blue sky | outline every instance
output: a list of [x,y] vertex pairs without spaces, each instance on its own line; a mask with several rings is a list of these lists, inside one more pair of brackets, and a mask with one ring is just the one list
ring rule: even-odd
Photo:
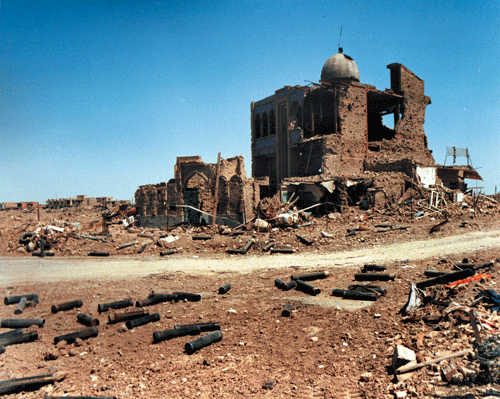
[[446,147],[468,147],[473,163],[486,181],[477,183],[490,193],[500,186],[500,1],[492,1],[272,1],[164,1],[2,0],[0,7],[0,201],[45,201],[50,198],[73,197],[79,194],[131,199],[139,185],[168,181],[173,175],[176,156],[201,155],[205,162],[216,162],[218,151],[225,158],[241,154],[245,156],[247,174],[251,174],[250,139],[250,103],[266,97],[285,85],[301,85],[319,81],[322,67],[327,58],[336,52],[342,24],[341,46],[358,64],[362,83],[374,84],[379,90],[390,86],[388,63],[401,62],[425,81],[426,94],[433,99],[427,109],[425,131],[437,163],[444,163]]

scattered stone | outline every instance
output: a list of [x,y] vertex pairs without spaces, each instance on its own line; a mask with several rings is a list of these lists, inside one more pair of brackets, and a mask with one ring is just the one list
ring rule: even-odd
[[372,380],[373,378],[373,374],[370,372],[364,372],[360,377],[360,381],[368,382]]
[[392,369],[395,370],[400,367],[409,363],[409,362],[416,361],[416,357],[415,352],[401,345],[397,345],[393,355],[392,364]]
[[49,348],[44,355],[44,360],[48,361],[52,360],[56,360],[59,356],[59,352],[55,349]]
[[59,341],[56,345],[57,350],[58,349],[62,349],[66,347],[67,346],[67,342],[64,340]]
[[75,347],[81,347],[83,344],[84,343],[82,339],[80,338],[76,338],[74,344]]

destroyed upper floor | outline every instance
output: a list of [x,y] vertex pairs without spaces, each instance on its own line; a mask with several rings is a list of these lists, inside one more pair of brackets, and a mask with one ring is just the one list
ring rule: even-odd
[[[434,166],[434,159],[428,147],[424,130],[425,110],[431,101],[424,91],[424,81],[403,65],[394,63],[387,66],[390,71],[390,88],[380,91],[372,85],[359,83],[359,70],[353,59],[340,52],[328,59],[323,68],[320,83],[307,86],[285,86],[266,98],[251,104],[252,135],[252,172],[255,177],[270,176],[270,193],[276,192],[284,178],[320,175],[324,178],[361,176],[365,171],[383,172],[400,171],[400,163],[408,161],[415,165]],[[387,123],[387,118],[391,118],[391,123]]]

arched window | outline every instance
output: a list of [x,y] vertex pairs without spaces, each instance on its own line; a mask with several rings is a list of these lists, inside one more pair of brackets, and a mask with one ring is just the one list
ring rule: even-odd
[[269,135],[268,124],[268,116],[266,112],[264,112],[262,116],[262,136],[265,137]]
[[274,108],[270,110],[269,115],[269,134],[271,135],[275,135],[276,133],[276,118]]
[[261,136],[261,122],[260,115],[258,114],[256,114],[254,120],[254,127],[253,125],[254,130],[254,134],[255,138],[260,138]]

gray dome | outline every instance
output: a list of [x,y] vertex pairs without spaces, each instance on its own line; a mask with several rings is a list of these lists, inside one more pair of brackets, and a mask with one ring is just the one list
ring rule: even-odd
[[353,81],[360,82],[360,77],[358,67],[354,60],[350,57],[342,53],[342,48],[339,48],[339,53],[335,54],[329,58],[328,58],[323,67],[321,74],[321,81],[334,84],[339,81]]

